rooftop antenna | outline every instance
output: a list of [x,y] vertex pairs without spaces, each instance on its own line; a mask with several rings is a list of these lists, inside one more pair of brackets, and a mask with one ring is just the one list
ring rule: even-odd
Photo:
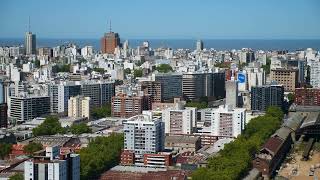
[[112,28],[111,21],[110,19],[109,27],[109,31],[112,32]]

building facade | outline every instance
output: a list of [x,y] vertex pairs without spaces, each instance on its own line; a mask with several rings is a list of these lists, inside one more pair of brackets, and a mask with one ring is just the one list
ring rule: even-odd
[[281,85],[267,85],[263,86],[260,86],[252,87],[251,94],[251,110],[262,111],[266,111],[269,106],[276,106],[281,108],[283,104],[284,96],[284,87]]
[[101,38],[101,50],[103,54],[114,54],[115,50],[119,45],[120,47],[120,38],[118,33],[115,33],[110,31],[109,33],[105,33],[104,35],[105,36]]
[[7,116],[7,112],[8,108],[6,103],[2,103],[2,105],[0,102],[0,128],[7,128],[8,122]]
[[238,106],[238,82],[236,81],[226,81],[225,85],[226,93],[226,105],[229,105],[235,108],[236,107]]
[[157,74],[153,74],[152,77],[153,80],[161,83],[161,89],[162,95],[161,93],[162,98],[160,98],[164,101],[169,101],[175,98],[176,97],[182,97],[182,74],[176,73],[167,73],[165,74],[159,73]]
[[80,95],[81,90],[81,86],[80,85],[76,85],[73,83],[61,83],[63,84],[58,84],[50,85],[50,92],[51,112],[56,113],[60,113],[67,112],[68,110],[68,101],[70,97],[74,97],[75,96]]
[[83,82],[81,85],[81,95],[86,97],[90,97],[92,107],[99,107],[103,105],[111,103],[112,96],[116,95],[115,94],[115,87],[114,82],[104,81],[90,81],[86,82]]
[[35,55],[36,53],[36,35],[34,34],[31,33],[33,32],[26,32],[25,37],[25,42],[26,54],[29,55]]
[[161,84],[160,82],[152,81],[144,81],[142,82],[141,83],[141,91],[143,91],[145,95],[146,94],[150,96],[150,99],[152,103],[156,102],[157,103],[162,102],[162,91]]
[[283,85],[285,91],[288,92],[294,92],[295,88],[298,87],[298,70],[296,69],[271,69],[270,76],[271,81],[275,81],[276,82],[280,85]]
[[311,84],[313,88],[320,88],[320,78],[319,73],[320,75],[320,61],[312,61],[310,67],[310,84]]
[[320,89],[318,88],[296,88],[295,91],[295,104],[305,106],[320,106]]
[[77,96],[75,97],[71,97],[68,101],[68,116],[71,117],[76,117],[74,118],[80,117],[85,118],[83,117],[90,119],[90,97]]

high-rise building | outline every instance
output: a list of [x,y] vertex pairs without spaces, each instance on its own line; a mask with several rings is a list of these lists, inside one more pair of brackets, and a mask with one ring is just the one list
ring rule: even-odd
[[265,73],[263,68],[248,67],[247,69],[246,67],[247,77],[248,87],[249,91],[251,91],[251,87],[256,86],[261,86],[265,84],[266,80],[266,78]]
[[50,97],[51,112],[56,113],[60,113],[67,112],[68,110],[68,102],[69,98],[75,96],[80,95],[81,91],[81,86],[76,84],[73,82],[63,82],[65,83],[49,85],[50,87],[49,93]]
[[161,93],[162,98],[160,98],[164,101],[169,101],[175,98],[176,97],[182,97],[182,74],[178,73],[159,73],[155,74],[152,74],[152,80],[161,83],[161,89],[162,95]]
[[13,119],[17,122],[23,122],[31,120],[34,118],[42,116],[50,113],[50,97],[48,96],[27,96],[25,97],[10,97],[10,104],[9,117]]
[[203,41],[202,40],[198,40],[196,44],[196,50],[199,51],[203,50]]
[[0,80],[0,104],[4,103],[5,98],[4,97],[4,84],[2,80]]
[[110,29],[110,32],[104,34],[104,35],[101,39],[101,50],[103,54],[114,54],[115,50],[119,45],[120,47],[120,38],[118,33],[115,33],[111,31],[111,27]]
[[53,159],[47,156],[35,156],[32,158],[24,162],[24,179],[33,180],[43,179],[43,180],[47,179],[54,180],[79,180],[80,178],[80,156],[77,154],[69,154],[65,155],[62,155],[57,158]]
[[165,141],[164,132],[164,125],[163,121],[159,118],[152,118],[151,116],[143,114],[144,115],[137,115],[130,118],[124,123],[124,149],[134,151],[136,157],[140,155],[147,154],[153,154],[163,150],[164,148],[164,139]]
[[295,104],[299,105],[308,106],[320,106],[320,89],[318,88],[296,88],[295,91]]
[[117,94],[116,96],[112,97],[112,101],[111,105],[112,115],[114,117],[123,117],[128,118],[137,115],[141,114],[143,110],[147,110],[151,109],[151,104],[150,97],[147,95],[142,96],[136,95],[130,96],[126,94]]
[[228,105],[234,108],[238,106],[238,82],[236,81],[226,81],[225,85],[226,93],[226,105]]
[[86,97],[90,97],[91,102],[91,107],[99,107],[106,104],[111,103],[112,96],[116,95],[115,94],[115,87],[114,82],[110,81],[86,81],[81,83],[81,95],[82,95]]
[[263,85],[265,86],[260,86],[252,87],[251,94],[251,110],[266,111],[269,106],[276,106],[281,108],[283,104],[284,96],[284,87],[281,85]]
[[169,108],[162,111],[162,117],[165,123],[165,133],[172,134],[192,134],[194,131],[195,126],[196,128],[196,115],[197,111],[196,108],[188,107],[184,107],[183,103],[181,102],[177,102],[179,103],[176,103],[174,108]]
[[220,108],[212,108],[204,109],[200,112],[204,113],[203,117],[203,121],[207,124],[209,128],[208,133],[209,131],[210,135],[217,136],[236,137],[241,134],[245,127],[246,121],[246,109],[242,108],[235,108],[231,106],[227,105],[222,105],[218,107]]
[[150,96],[150,99],[152,103],[157,102],[162,102],[161,82],[151,81],[142,81],[140,85],[141,87],[141,91],[145,92],[143,93]]
[[182,88],[183,95],[186,99],[191,100],[198,99],[205,96],[212,97],[214,96],[214,82],[213,73],[185,73],[184,75],[183,73]]
[[310,83],[313,87],[314,88],[320,88],[320,75],[319,77],[320,71],[320,61],[311,61],[310,70]]
[[31,55],[32,53],[32,55],[36,54],[36,35],[29,31],[30,32],[26,32],[25,37],[25,43],[26,53],[27,55]]
[[0,128],[6,128],[8,124],[7,113],[8,108],[6,103],[0,103]]
[[81,117],[85,117],[89,119],[90,119],[90,98],[88,97],[78,96],[74,96],[76,97],[70,97],[70,99],[68,101],[68,116],[71,117],[76,117],[74,118]]
[[282,69],[271,69],[270,76],[271,81],[274,81],[281,85],[283,85],[285,91],[292,92],[294,92],[295,88],[298,87],[298,70],[296,69],[284,69],[280,68]]

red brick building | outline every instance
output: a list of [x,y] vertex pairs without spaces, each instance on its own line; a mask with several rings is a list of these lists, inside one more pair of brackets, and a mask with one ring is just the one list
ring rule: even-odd
[[143,155],[144,161],[144,165],[151,166],[157,166],[155,167],[162,166],[171,166],[173,164],[172,161],[172,154],[170,153],[161,153],[157,154],[145,154]]
[[101,38],[101,50],[103,54],[114,54],[115,48],[118,48],[116,47],[120,46],[120,38],[118,33],[115,33],[110,31],[109,33],[105,33],[104,35],[105,36]]
[[320,89],[314,88],[296,88],[295,91],[295,102],[297,105],[310,106],[320,106]]
[[145,96],[147,95],[142,96],[138,96],[134,95],[135,96],[129,96],[125,94],[119,94],[113,97],[112,96],[112,101],[111,105],[112,115],[114,117],[121,117],[128,118],[137,115],[142,114],[142,111],[145,110],[149,110],[151,109],[151,105],[150,96]]
[[133,165],[135,161],[135,155],[134,151],[127,150],[123,150],[121,154],[121,158],[120,163],[122,165]]

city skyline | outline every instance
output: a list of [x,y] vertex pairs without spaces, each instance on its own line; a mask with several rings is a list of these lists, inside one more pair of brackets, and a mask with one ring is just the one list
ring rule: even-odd
[[227,1],[204,1],[200,2],[188,1],[183,3],[179,2],[162,1],[150,3],[146,1],[133,2],[129,1],[111,2],[93,1],[70,1],[64,2],[59,0],[54,3],[39,3],[33,0],[27,1],[10,1],[4,0],[0,9],[0,16],[9,18],[2,18],[0,21],[3,26],[0,30],[0,38],[22,38],[25,32],[28,31],[28,18],[31,17],[31,31],[36,34],[40,38],[70,38],[99,39],[104,33],[109,31],[108,21],[112,19],[112,30],[119,33],[121,37],[128,39],[142,38],[161,39],[320,39],[319,24],[316,24],[318,15],[317,8],[320,4],[320,2],[313,0],[307,2],[299,0],[289,1],[290,0],[278,1],[260,1],[258,5],[254,0],[238,1],[231,0]]

